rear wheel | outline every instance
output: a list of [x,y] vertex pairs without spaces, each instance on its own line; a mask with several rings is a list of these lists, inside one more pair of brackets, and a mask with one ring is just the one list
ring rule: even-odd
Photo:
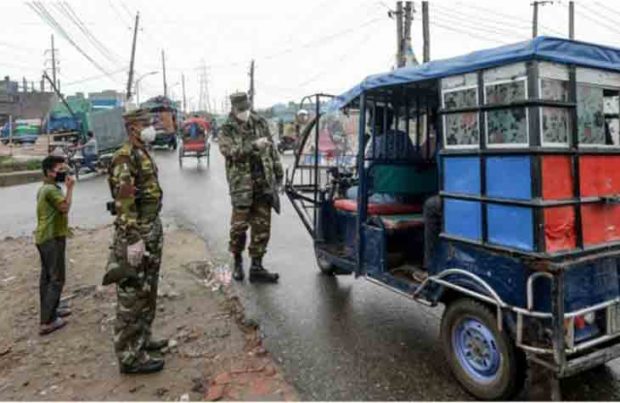
[[486,306],[471,299],[459,299],[448,305],[444,313],[441,324],[441,335],[442,345],[452,372],[461,385],[476,398],[488,400],[505,400],[510,398],[522,388],[525,380],[526,368],[525,356],[522,351],[518,350],[507,332],[498,330],[496,315]]

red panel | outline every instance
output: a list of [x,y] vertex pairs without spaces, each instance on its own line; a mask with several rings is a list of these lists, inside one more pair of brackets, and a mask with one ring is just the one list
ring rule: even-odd
[[550,253],[560,251],[574,249],[576,246],[575,219],[575,209],[571,206],[560,207],[548,208],[544,210],[545,234],[545,241],[546,251]]
[[[393,203],[379,204],[369,203],[367,212],[371,215],[388,215],[405,214],[420,213],[423,207],[419,204],[411,204]],[[357,212],[357,203],[355,200],[345,199],[339,199],[334,201],[334,207],[339,210],[353,212]]]
[[595,204],[586,204],[581,207],[582,215],[582,226],[584,245],[593,245],[613,241],[620,240],[620,206],[601,204],[597,203]]
[[580,157],[580,179],[581,195],[585,197],[618,194],[620,193],[620,156],[610,156],[600,155],[596,156],[591,155]]
[[542,193],[543,199],[563,199],[572,198],[573,194],[573,186],[571,164],[571,156],[549,156],[542,157]]

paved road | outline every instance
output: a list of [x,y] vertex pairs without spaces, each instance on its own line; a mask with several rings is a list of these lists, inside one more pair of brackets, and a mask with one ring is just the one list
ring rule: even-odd
[[[426,308],[372,284],[349,277],[327,278],[318,274],[309,238],[288,202],[283,202],[283,214],[274,219],[272,243],[264,264],[281,273],[281,284],[252,286],[246,282],[241,287],[249,315],[259,321],[266,338],[267,347],[281,364],[288,378],[298,388],[304,400],[469,400],[449,373],[438,343],[438,331],[441,309]],[[184,168],[180,169],[175,154],[164,151],[156,152],[165,194],[164,220],[195,229],[206,239],[210,249],[225,252],[230,211],[222,161],[215,146],[210,167],[197,168],[195,161],[186,160]],[[32,231],[36,184],[0,189],[0,237],[25,235]],[[564,398],[582,400],[618,400],[620,396],[620,367],[615,362],[599,370],[563,381]],[[78,183],[71,220],[76,225],[88,227],[112,222],[103,207],[109,193],[103,177],[84,179]]]

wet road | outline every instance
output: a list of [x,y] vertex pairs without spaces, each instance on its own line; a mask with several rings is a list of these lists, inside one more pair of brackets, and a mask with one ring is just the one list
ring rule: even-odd
[[[241,285],[248,314],[259,322],[266,338],[267,347],[281,364],[288,379],[299,391],[303,400],[470,400],[451,376],[438,342],[441,308],[427,308],[372,284],[349,277],[330,278],[319,275],[309,237],[288,202],[283,200],[283,215],[274,217],[272,242],[264,264],[281,274],[280,285]],[[165,222],[173,222],[196,230],[205,238],[211,250],[220,251],[225,257],[230,210],[222,160],[214,146],[210,166],[197,167],[194,160],[186,160],[183,169],[179,168],[175,152],[156,151],[165,197],[163,214]],[[0,237],[25,235],[32,231],[36,184],[0,189]],[[620,396],[620,365],[613,363],[600,369],[562,381],[564,398],[578,400],[618,400]],[[86,227],[109,223],[111,219],[103,207],[109,193],[103,176],[79,181],[70,220],[75,225]]]

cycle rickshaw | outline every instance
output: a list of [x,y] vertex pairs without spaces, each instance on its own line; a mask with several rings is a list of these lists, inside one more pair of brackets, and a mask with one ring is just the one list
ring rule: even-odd
[[[339,97],[313,96],[317,117],[306,127],[294,167],[287,175],[286,192],[313,240],[318,266],[325,274],[361,277],[423,304],[445,306],[441,323],[441,342],[452,374],[467,391],[480,399],[505,399],[515,395],[524,384],[528,359],[549,371],[553,396],[559,398],[559,380],[620,357],[620,49],[550,37],[538,37],[533,40],[371,76]],[[321,147],[326,120],[341,120],[349,146],[335,152]],[[432,228],[439,215],[437,233]]]
[[181,133],[182,141],[179,150],[179,166],[183,167],[183,158],[190,157],[196,158],[198,163],[200,163],[201,158],[206,157],[208,165],[210,162],[210,144],[209,142],[210,126],[209,122],[201,118],[189,118],[182,123]]

